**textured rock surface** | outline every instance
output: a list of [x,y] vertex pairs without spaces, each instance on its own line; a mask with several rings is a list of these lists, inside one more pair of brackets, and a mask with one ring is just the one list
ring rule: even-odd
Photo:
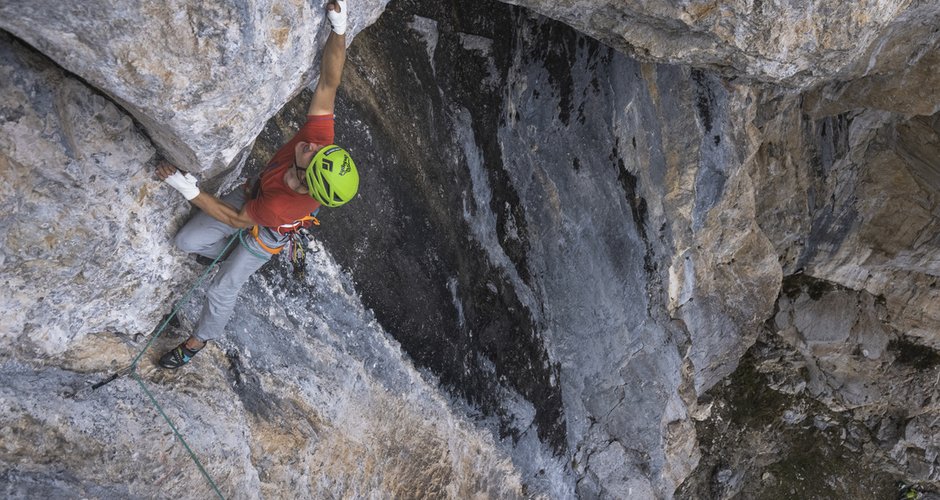
[[[137,133],[130,118],[108,101],[27,48],[4,37],[0,51],[0,72],[4,81],[0,168],[8,211],[3,215],[3,324],[0,363],[0,493],[10,498],[212,496],[209,486],[135,382],[126,376],[94,392],[89,386],[126,365],[143,346],[159,317],[196,277],[179,252],[168,247],[173,228],[186,206],[175,193],[151,179],[153,147]],[[317,279],[285,285],[282,267],[253,282],[245,291],[237,327],[228,333],[235,343],[209,349],[189,371],[171,373],[153,368],[154,358],[188,330],[172,330],[143,359],[141,374],[228,498],[397,495],[513,498],[523,495],[520,477],[489,431],[473,427],[459,403],[454,406],[417,372],[350,291],[351,285],[324,251],[317,249],[308,273]],[[197,316],[199,304],[189,304],[188,317]]]
[[885,110],[911,115],[932,115],[940,111],[936,70],[940,44],[936,27],[940,21],[940,9],[934,2],[910,2],[910,7],[885,27],[876,41],[868,46],[862,56],[830,82],[825,82],[806,97],[815,116],[832,115],[858,108]]
[[707,394],[712,413],[698,425],[705,456],[700,466],[679,491],[679,498],[774,498],[796,496],[803,498],[847,497],[862,498],[888,498],[897,495],[896,483],[915,484],[920,491],[938,484],[937,442],[938,390],[936,380],[940,373],[940,354],[906,340],[889,326],[884,302],[866,292],[855,291],[824,281],[800,276],[787,279],[778,304],[778,311],[735,374]]
[[[508,0],[567,24],[629,55],[645,60],[687,64],[719,71],[726,75],[779,83],[803,88],[837,79],[853,82],[845,97],[862,107],[897,106],[890,100],[893,95],[922,110],[936,105],[936,100],[921,102],[904,96],[906,91],[915,91],[937,97],[919,78],[907,78],[918,72],[932,82],[937,76],[927,74],[932,50],[940,37],[934,28],[940,9],[936,3],[906,0],[875,0],[859,2],[842,2],[829,0],[769,1],[697,1],[670,2],[661,0],[619,1],[576,1]],[[869,97],[868,91],[879,87],[891,89],[890,96]],[[828,92],[837,94],[845,90],[836,85]]]
[[[891,326],[905,335],[920,338],[920,342],[937,348],[940,337],[940,293],[936,285],[940,271],[940,249],[937,194],[940,184],[937,162],[940,152],[937,117],[908,117],[873,111],[847,113],[818,120],[807,119],[797,98],[778,97],[763,111],[758,112],[752,123],[763,137],[748,167],[758,187],[758,221],[779,252],[785,275],[802,271],[809,275],[885,298]],[[773,193],[791,193],[782,203]]]
[[[177,339],[165,338],[146,361],[142,372],[226,492],[247,497],[350,496],[662,498],[681,497],[855,496],[892,490],[896,479],[938,487],[936,385],[940,319],[937,291],[938,129],[931,86],[932,4],[706,4],[621,6],[623,25],[653,47],[642,57],[715,67],[725,73],[634,60],[558,23],[500,3],[399,0],[353,43],[338,105],[337,140],[351,151],[363,171],[362,197],[341,210],[325,211],[307,281],[290,281],[287,266],[278,263],[250,280],[225,340],[178,374],[152,370],[152,357]],[[147,178],[153,149],[115,106],[34,55],[12,47],[5,53],[1,167],[13,215],[3,218],[5,299],[19,324],[5,336],[0,363],[0,472],[7,496],[154,496],[160,492],[211,492],[131,380],[122,379],[95,393],[87,387],[127,360],[196,269],[166,246],[184,203]],[[30,224],[74,205],[88,206],[90,228],[64,246],[23,246]],[[298,126],[309,97],[303,94],[266,125],[245,168],[256,171]],[[576,10],[604,27],[612,12],[602,5]],[[281,59],[268,59],[245,79],[284,72]],[[141,108],[140,123],[168,150],[152,123],[162,111]],[[189,102],[194,117],[209,116],[224,100]],[[806,93],[746,82],[753,78],[799,86],[821,84]],[[184,310],[183,336],[199,310],[195,303]],[[191,67],[220,67],[213,52]],[[235,185],[238,169],[208,184]],[[43,309],[48,296],[60,297],[61,310]],[[194,20],[213,6],[180,10]],[[122,475],[128,468],[148,471],[131,482]],[[48,185],[72,183],[66,195]],[[99,271],[74,272],[78,261]],[[90,41],[92,53],[113,49]],[[117,317],[102,319],[105,302]],[[198,119],[208,138],[220,136]],[[64,161],[60,179],[48,173]],[[259,46],[279,42],[257,35]]]
[[[747,92],[725,87],[717,77],[685,68],[639,64],[559,24],[493,5],[444,9],[417,2],[396,3],[353,48],[344,99],[357,111],[353,117],[341,115],[337,138],[364,157],[369,173],[354,211],[323,215],[324,242],[356,278],[365,303],[413,357],[502,423],[502,428],[523,445],[536,436],[560,457],[551,468],[516,455],[530,486],[548,478],[545,489],[589,496],[669,495],[697,463],[695,433],[688,414],[697,394],[731,371],[757,334],[756,326],[771,314],[782,276],[773,245],[755,223],[755,201],[744,164],[743,130],[730,110],[745,103]],[[274,123],[262,136],[260,158],[284,138],[282,128]],[[286,129],[301,118],[295,112],[278,119]],[[519,412],[519,396],[535,410]],[[513,26],[491,20],[513,18]]]
[[171,251],[166,235],[185,212],[171,193],[154,181],[149,167],[155,150],[127,116],[110,101],[23,46],[0,36],[0,78],[4,82],[0,103],[0,192],[5,208],[0,220],[0,269],[3,284],[0,295],[4,317],[0,330],[0,343],[7,349],[16,344],[45,353],[59,353],[88,333],[104,331],[147,332],[162,312],[152,305],[165,303],[175,283],[191,278],[188,272],[172,272],[180,267],[180,255]]
[[[775,330],[785,343],[801,355],[803,359],[787,371],[793,374],[805,370],[805,389],[814,397],[836,411],[852,409],[860,413],[884,414],[888,410],[909,415],[934,412],[936,408],[922,405],[926,401],[934,401],[940,396],[934,383],[936,375],[933,365],[940,361],[940,356],[930,356],[930,348],[920,348],[926,357],[918,362],[917,347],[894,330],[886,320],[888,315],[884,302],[866,292],[857,292],[823,282],[797,278],[790,279],[780,299],[774,321]],[[793,388],[792,392],[800,392],[803,388]]]
[[[411,365],[350,292],[350,284],[324,251],[317,249],[308,270],[315,279],[284,284],[284,266],[254,281],[247,288],[239,308],[244,311],[224,344],[208,347],[187,371],[167,372],[152,365],[157,354],[180,340],[168,334],[141,362],[141,377],[175,422],[224,495],[231,498],[321,498],[327,496],[468,497],[518,498],[523,488],[509,458],[497,449],[491,435],[455,414],[450,405]],[[88,387],[110,367],[124,366],[143,345],[124,336],[102,333],[72,344],[67,355],[43,360],[4,354],[0,364],[3,439],[0,448],[2,491],[8,497],[98,496],[103,497],[210,497],[214,493],[137,384],[126,376],[94,392]],[[196,303],[184,310],[190,318],[199,312]]]
[[[315,76],[321,42],[329,31],[323,2],[251,1],[235,2],[218,1],[153,3],[100,1],[78,3],[21,1],[16,0],[0,3],[0,26],[45,53],[52,59],[116,100],[142,124],[148,135],[171,160],[191,170],[218,173],[243,152],[271,116]],[[348,41],[381,14],[387,0],[357,0],[349,21]]]
[[[877,453],[889,458],[886,462],[895,466],[891,472],[904,479],[936,484],[940,483],[939,439],[940,391],[937,381],[940,376],[940,355],[929,348],[915,344],[907,337],[898,334],[891,326],[885,302],[864,291],[858,292],[822,282],[797,280],[787,283],[774,322],[778,335],[799,355],[779,357],[784,367],[773,367],[774,376],[802,380],[809,395],[833,410],[848,413],[859,427],[866,426],[867,441],[877,443]],[[798,384],[794,392],[803,390]]]
[[[869,261],[866,248],[893,238],[872,227],[933,210],[929,185],[914,211],[879,202],[889,195],[909,203],[911,190],[893,187],[870,158],[883,148],[896,151],[882,168],[929,177],[930,119],[867,111],[815,120],[801,106],[801,96],[728,83],[712,74],[678,67],[639,64],[554,24],[517,12],[511,37],[472,7],[457,8],[455,12],[416,7],[409,16],[405,1],[379,21],[376,38],[361,39],[352,57],[357,75],[348,75],[349,100],[364,111],[346,122],[351,133],[365,120],[370,135],[345,134],[355,151],[392,151],[391,155],[367,157],[374,179],[366,181],[361,205],[342,219],[367,233],[351,239],[327,222],[325,242],[353,272],[364,300],[416,360],[498,417],[524,443],[532,420],[517,417],[514,404],[494,399],[507,385],[533,404],[539,439],[557,443],[556,413],[563,415],[565,443],[552,447],[572,465],[576,494],[619,497],[628,493],[667,496],[697,464],[696,439],[690,416],[709,412],[697,398],[732,370],[773,313],[784,275],[800,271],[885,297],[885,323],[900,338],[929,344],[937,338],[931,282],[938,250],[927,214],[893,250],[899,257]],[[418,309],[420,322],[402,314],[401,290],[423,290]],[[533,399],[535,382],[558,379],[562,409],[555,399]],[[879,277],[863,285],[848,279],[855,264]],[[540,344],[557,367],[539,374]],[[408,33],[415,33],[391,45],[391,33]],[[855,381],[876,375],[860,366]],[[887,457],[867,457],[874,471]],[[891,465],[892,473],[927,479]],[[883,406],[908,415],[895,400]],[[840,410],[836,399],[814,396]],[[407,97],[417,92],[429,99],[416,102]],[[536,351],[519,350],[534,338]],[[493,337],[494,326],[513,334]],[[532,320],[514,314],[522,305]],[[861,214],[848,222],[838,214]],[[402,127],[401,116],[416,117]]]

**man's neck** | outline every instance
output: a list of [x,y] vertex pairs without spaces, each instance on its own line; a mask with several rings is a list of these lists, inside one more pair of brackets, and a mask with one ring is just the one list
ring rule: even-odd
[[300,171],[293,163],[289,168],[285,170],[283,179],[287,186],[297,193],[304,194],[308,194],[308,189],[305,183],[298,178]]

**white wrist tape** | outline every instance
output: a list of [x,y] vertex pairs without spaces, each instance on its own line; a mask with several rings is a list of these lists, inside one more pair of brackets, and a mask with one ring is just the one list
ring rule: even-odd
[[327,10],[327,16],[332,26],[334,32],[339,35],[344,35],[347,28],[347,21],[348,17],[347,2],[344,0],[338,0],[335,2],[339,7],[341,12],[337,12],[334,10]]
[[178,171],[167,177],[164,181],[183,195],[187,200],[191,200],[199,195],[200,191],[196,184],[197,184],[197,179],[192,175],[188,173],[184,174]]

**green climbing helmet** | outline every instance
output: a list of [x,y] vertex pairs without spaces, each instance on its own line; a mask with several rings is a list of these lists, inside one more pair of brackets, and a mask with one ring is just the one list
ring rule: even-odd
[[359,183],[359,176],[354,163],[348,153],[343,149],[335,145],[330,145],[320,149],[311,161],[306,170],[306,178],[309,194],[323,205],[329,207],[337,207],[346,203],[352,199],[357,192]]

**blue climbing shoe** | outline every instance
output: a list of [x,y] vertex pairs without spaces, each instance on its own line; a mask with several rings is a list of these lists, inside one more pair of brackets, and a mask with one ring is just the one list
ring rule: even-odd
[[166,353],[160,358],[159,363],[160,366],[167,369],[177,369],[190,362],[193,357],[204,347],[194,350],[188,349],[186,346],[186,341],[180,344]]

